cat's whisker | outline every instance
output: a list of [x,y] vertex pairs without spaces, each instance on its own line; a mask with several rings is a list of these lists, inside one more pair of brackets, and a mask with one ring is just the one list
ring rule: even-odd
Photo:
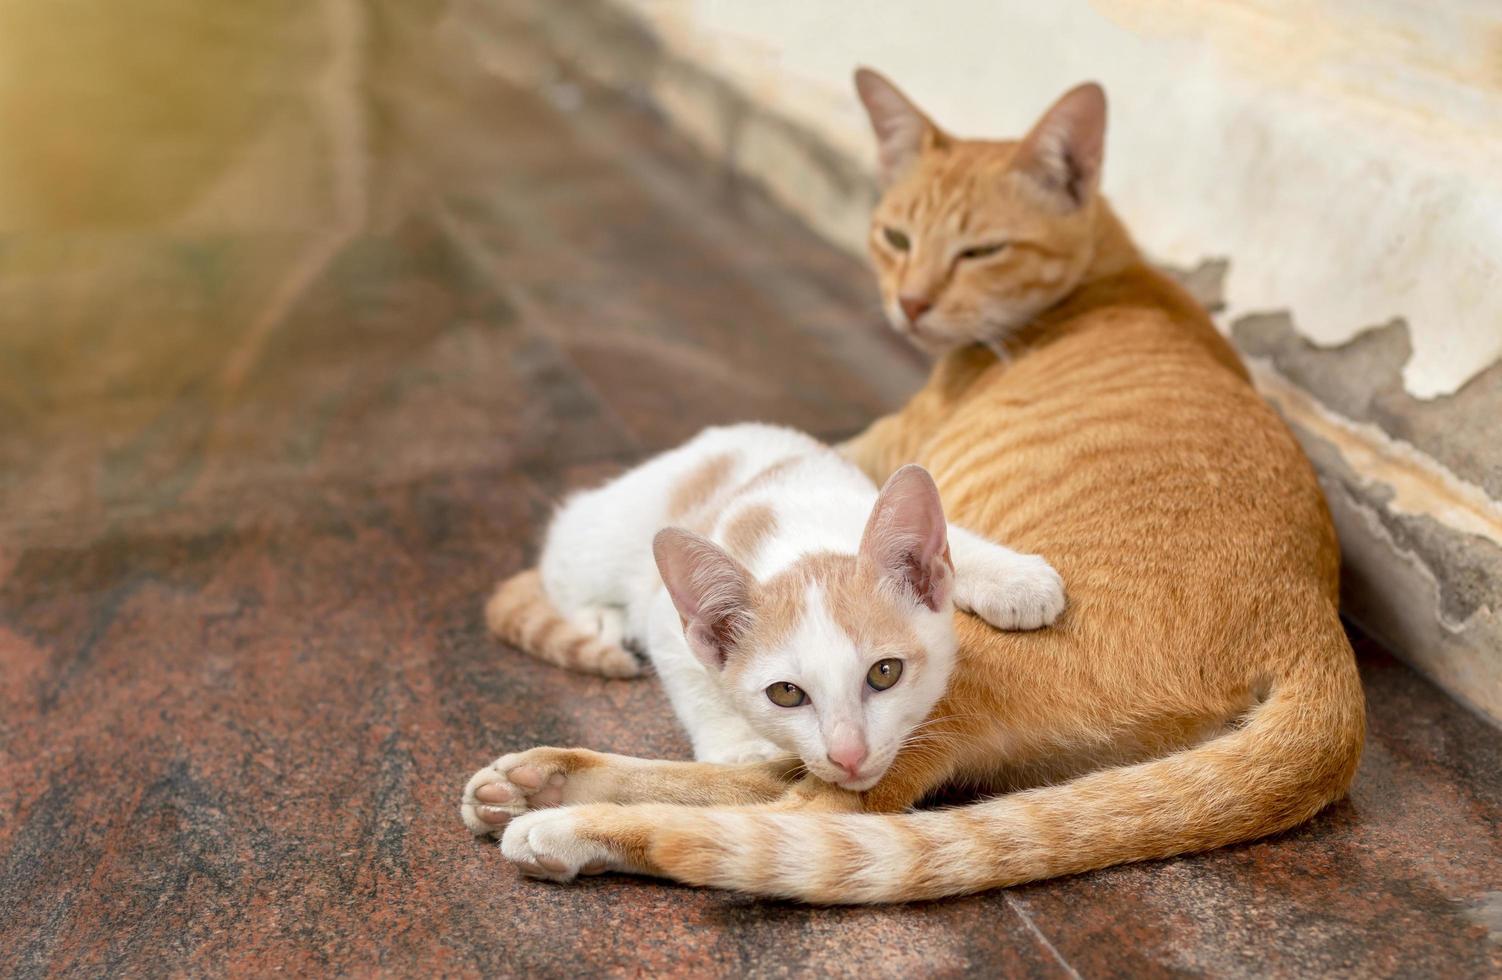
[[954,713],[928,719],[913,727],[913,731],[919,731],[944,724],[952,721],[967,720],[981,720],[987,717],[977,713]]
[[948,733],[936,733],[928,732],[911,735],[903,740],[900,744],[899,750],[917,747],[942,747],[963,745],[966,740]]

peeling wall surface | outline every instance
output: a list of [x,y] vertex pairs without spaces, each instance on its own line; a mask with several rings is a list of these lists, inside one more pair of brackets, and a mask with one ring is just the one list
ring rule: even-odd
[[768,0],[600,0],[575,4],[535,4],[535,17],[580,70],[648,97],[707,152],[764,184],[779,200],[837,243],[861,252],[874,189],[871,136],[850,84],[852,68],[865,63],[892,76],[945,127],[965,136],[1016,136],[1066,87],[1091,77],[1105,84],[1112,102],[1104,188],[1144,249],[1167,266],[1195,270],[1190,281],[1252,365],[1263,393],[1286,415],[1320,470],[1345,550],[1347,609],[1457,697],[1502,722],[1502,280],[1502,5],[1492,0],[1239,0],[1212,4],[1165,0],[933,0],[924,6]]

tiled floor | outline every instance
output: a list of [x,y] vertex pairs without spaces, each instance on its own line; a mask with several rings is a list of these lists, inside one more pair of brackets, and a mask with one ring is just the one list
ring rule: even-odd
[[[686,750],[652,682],[603,682],[556,672],[486,641],[478,611],[489,584],[526,561],[554,496],[717,421],[760,416],[839,436],[903,397],[922,367],[882,333],[865,271],[702,164],[639,111],[563,80],[517,88],[480,69],[462,22],[440,4],[329,2],[262,24],[250,14],[201,14],[209,42],[255,45],[259,60],[213,61],[258,80],[236,125],[152,129],[159,169],[79,176],[30,146],[31,167],[0,170],[0,492],[0,974],[313,973],[864,975],[1364,974],[1460,976],[1502,972],[1502,737],[1368,644],[1360,645],[1371,710],[1371,740],[1351,799],[1282,839],[915,908],[809,909],[614,877],[565,888],[523,881],[458,824],[455,803],[465,776],[501,750],[546,742],[679,757]],[[91,194],[42,193],[52,173]],[[179,85],[168,69],[139,84]]]

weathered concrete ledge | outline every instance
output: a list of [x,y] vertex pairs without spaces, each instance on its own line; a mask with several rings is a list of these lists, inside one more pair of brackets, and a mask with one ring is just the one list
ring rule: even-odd
[[1260,389],[1287,419],[1317,467],[1342,541],[1345,564],[1343,591],[1346,611],[1453,695],[1494,719],[1502,719],[1502,508],[1494,496],[1502,482],[1502,442],[1494,426],[1477,426],[1477,420],[1502,418],[1502,365],[1493,365],[1452,396],[1422,402],[1405,394],[1398,376],[1407,357],[1407,330],[1400,321],[1372,329],[1339,348],[1319,349],[1298,336],[1286,314],[1244,317],[1232,324],[1232,335],[1252,365]]
[[[1286,417],[1319,470],[1342,541],[1346,572],[1343,585],[1347,612],[1458,699],[1502,724],[1502,420],[1502,361],[1480,373],[1452,394],[1421,401],[1405,391],[1401,372],[1412,354],[1406,325],[1400,319],[1377,325],[1338,347],[1320,348],[1303,337],[1288,314],[1274,311],[1221,323],[1252,365],[1259,387]],[[638,95],[658,108],[680,131],[731,172],[759,183],[779,202],[837,245],[860,253],[875,185],[867,165],[819,134],[758,103],[703,65],[670,49],[632,14],[605,0],[559,4],[535,0],[510,0],[496,16],[522,20],[548,43],[567,70]],[[1212,311],[1219,310],[1221,283],[1230,265],[1257,256],[1232,256],[1203,262],[1180,277]],[[493,60],[504,71],[504,56]]]

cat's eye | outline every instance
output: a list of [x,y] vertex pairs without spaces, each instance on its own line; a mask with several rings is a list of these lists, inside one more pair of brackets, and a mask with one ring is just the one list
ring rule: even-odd
[[867,676],[867,683],[873,690],[884,691],[895,685],[903,673],[903,660],[893,658],[880,660],[869,669]]
[[1008,246],[1008,242],[1002,241],[971,247],[959,252],[959,259],[971,260],[989,257],[997,254]]
[[766,688],[766,694],[771,701],[779,706],[789,708],[800,706],[808,701],[806,693],[796,685],[786,682],[777,682]]
[[884,238],[889,245],[896,250],[906,252],[910,246],[910,242],[908,237],[904,232],[888,226],[884,226],[882,230]]

